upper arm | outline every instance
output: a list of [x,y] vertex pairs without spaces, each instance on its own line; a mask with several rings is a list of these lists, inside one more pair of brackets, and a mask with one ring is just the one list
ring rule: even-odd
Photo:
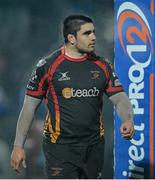
[[119,102],[124,101],[129,101],[129,99],[125,92],[122,92],[118,93],[114,95],[113,95],[109,98],[110,100],[113,104],[113,105],[117,105]]
[[30,110],[34,111],[38,108],[42,101],[42,99],[40,99],[26,95],[25,95],[23,107],[24,108],[30,109]]

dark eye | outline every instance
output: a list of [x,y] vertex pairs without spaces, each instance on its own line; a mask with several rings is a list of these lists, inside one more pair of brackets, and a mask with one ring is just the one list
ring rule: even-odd
[[94,34],[95,34],[95,30],[91,31],[87,31],[82,34],[87,35],[89,35],[93,33]]
[[88,35],[92,33],[92,31],[88,31],[84,32],[84,35]]

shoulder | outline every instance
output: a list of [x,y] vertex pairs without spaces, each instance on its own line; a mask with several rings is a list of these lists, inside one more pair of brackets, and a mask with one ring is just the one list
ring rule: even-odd
[[61,54],[61,49],[58,49],[54,51],[47,56],[43,58],[46,62],[46,64],[50,66],[50,65],[54,63],[62,53]]
[[52,63],[62,54],[61,49],[58,49],[54,51],[44,58],[47,62],[48,63]]
[[41,68],[42,69],[43,68],[48,69],[57,59],[61,54],[61,50],[59,49],[55,51],[44,57],[38,59],[40,60],[37,60],[36,67],[37,68]]
[[90,54],[90,60],[92,60],[92,61],[100,63],[107,67],[108,69],[111,68],[109,69],[113,68],[113,66],[109,59],[102,56],[100,56],[94,53]]

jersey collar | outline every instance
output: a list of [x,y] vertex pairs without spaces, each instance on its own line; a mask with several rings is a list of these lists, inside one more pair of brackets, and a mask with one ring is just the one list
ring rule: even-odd
[[61,53],[62,53],[64,58],[71,61],[76,62],[80,62],[85,61],[88,57],[88,55],[83,56],[85,57],[79,58],[74,58],[69,56],[65,54],[65,50],[64,46],[62,47],[61,48]]

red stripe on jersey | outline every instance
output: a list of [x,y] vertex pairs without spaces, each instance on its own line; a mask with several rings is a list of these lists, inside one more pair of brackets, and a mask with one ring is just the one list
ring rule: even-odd
[[124,89],[121,87],[116,87],[114,86],[113,88],[112,83],[112,81],[110,80],[108,84],[108,87],[106,91],[109,92],[116,92],[122,90]]
[[44,93],[44,91],[41,92],[37,91],[30,90],[26,90],[26,94],[28,95],[37,96],[42,96]]
[[47,72],[43,77],[39,83],[39,87],[38,91],[40,92],[44,92],[42,89],[43,85],[45,81],[48,77],[48,76]]
[[48,82],[52,82],[51,81],[55,72],[57,68],[64,60],[64,55],[62,54],[60,55],[59,55],[55,61],[50,67],[48,73]]
[[85,61],[88,57],[88,55],[86,55],[80,58],[74,58],[69,56],[65,54],[65,47],[64,45],[61,49],[61,53],[63,54],[64,58],[66,58],[68,60],[75,62],[80,62]]
[[109,73],[106,67],[107,66],[100,61],[98,60],[96,61],[91,61],[93,62],[99,66],[104,72],[106,76],[107,79],[109,79]]
[[122,91],[124,89],[121,87],[111,87],[106,90],[108,92],[113,92]]
[[75,62],[80,62],[85,61],[88,57],[88,55],[85,56],[81,58],[73,58],[69,56],[68,57],[65,53],[64,55],[64,59],[65,58],[68,60]]
[[60,49],[61,49],[61,53],[64,54],[65,54],[65,49],[63,45]]
[[[55,122],[56,120],[55,127],[55,131],[56,132],[52,131],[52,127],[50,131],[52,137],[51,140],[51,142],[56,143],[56,141],[58,138],[60,134],[60,106],[58,101],[58,97],[57,97],[55,89],[52,83],[52,79],[55,72],[59,65],[64,61],[64,57],[62,53],[55,61],[51,66],[48,72],[48,77],[49,87],[51,91],[51,96],[52,94],[55,110]],[[53,137],[52,135],[53,133]]]

